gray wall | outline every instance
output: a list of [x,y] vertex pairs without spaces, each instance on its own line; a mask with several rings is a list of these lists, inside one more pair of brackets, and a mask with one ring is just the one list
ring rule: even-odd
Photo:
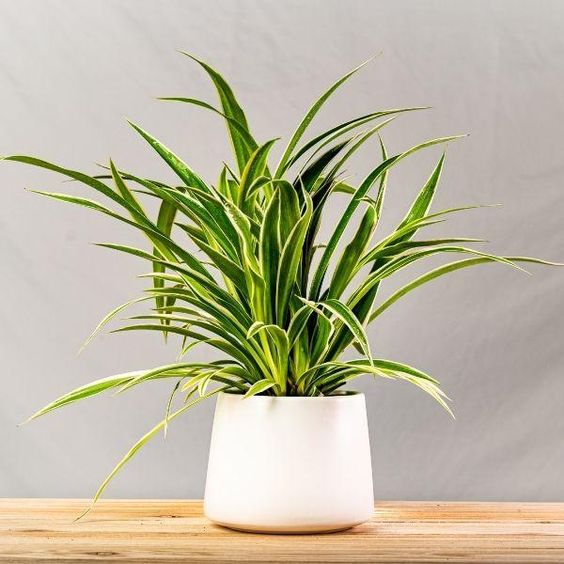
[[[562,127],[564,120],[564,3],[556,1],[227,1],[107,1],[5,0],[0,2],[0,154],[27,153],[89,171],[112,156],[122,168],[169,178],[169,172],[125,123],[124,115],[140,123],[213,180],[228,152],[222,122],[204,111],[153,101],[159,94],[215,98],[204,74],[174,49],[190,50],[215,65],[232,81],[260,139],[288,135],[308,104],[334,79],[375,52],[383,54],[338,93],[316,123],[320,127],[375,108],[430,104],[434,110],[401,118],[384,133],[391,150],[399,150],[425,138],[468,131],[472,136],[449,146],[446,170],[435,208],[468,203],[504,203],[503,207],[458,216],[436,233],[487,237],[493,250],[564,260],[564,153]],[[367,380],[359,385],[367,394],[373,446],[375,493],[381,499],[563,500],[564,496],[564,315],[564,270],[533,268],[533,278],[495,264],[456,274],[405,298],[370,331],[377,355],[412,363],[437,376],[453,399],[457,420],[452,422],[428,397],[406,385]],[[126,229],[106,219],[26,193],[23,188],[84,191],[51,174],[6,162],[0,165],[1,202],[0,211],[0,351],[2,371],[0,401],[0,496],[89,496],[124,451],[162,415],[169,389],[156,383],[116,398],[104,396],[17,429],[15,424],[55,396],[97,377],[171,361],[176,350],[164,347],[156,335],[103,336],[77,358],[79,344],[106,311],[140,291],[140,262],[88,245],[94,241],[138,242]],[[202,405],[172,427],[168,440],[156,439],[117,479],[107,495],[134,497],[202,497],[213,404]],[[441,153],[431,150],[400,166],[391,177],[385,228],[397,222]],[[378,157],[375,143],[354,164],[358,179]],[[343,208],[337,201],[331,211],[337,219]]]

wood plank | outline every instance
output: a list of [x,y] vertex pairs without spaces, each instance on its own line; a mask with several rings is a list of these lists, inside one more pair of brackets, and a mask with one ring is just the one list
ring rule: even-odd
[[496,562],[532,563],[537,562],[564,562],[564,503],[470,503],[404,502],[378,502],[372,521],[341,533],[309,536],[289,535],[264,535],[236,532],[214,525],[203,518],[201,501],[153,500],[102,500],[91,515],[78,523],[72,522],[88,502],[82,500],[0,499],[0,563],[39,562],[83,563],[88,562],[152,563],[163,562],[210,563],[298,563]]

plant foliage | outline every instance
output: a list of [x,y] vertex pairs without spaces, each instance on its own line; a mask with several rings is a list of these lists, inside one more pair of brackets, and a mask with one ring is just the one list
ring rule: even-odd
[[[343,180],[344,168],[350,157],[397,115],[423,109],[416,107],[376,111],[338,124],[320,134],[306,138],[309,125],[331,94],[357,71],[359,67],[335,82],[312,106],[294,132],[276,165],[269,154],[277,141],[256,142],[240,104],[222,76],[205,63],[189,55],[206,72],[219,95],[220,108],[198,99],[177,97],[163,98],[208,109],[225,120],[234,155],[235,170],[224,164],[215,183],[206,181],[166,146],[136,124],[130,124],[177,176],[178,183],[168,184],[120,170],[112,161],[103,175],[91,176],[29,156],[10,156],[5,159],[51,170],[88,186],[100,201],[62,193],[37,193],[102,213],[145,234],[150,247],[143,249],[107,242],[100,246],[138,257],[149,269],[145,294],[115,308],[102,320],[86,343],[128,307],[141,302],[153,307],[114,331],[149,331],[180,337],[180,353],[176,362],[151,369],[104,378],[74,390],[35,413],[32,418],[109,390],[121,392],[152,380],[167,379],[173,384],[164,419],[135,445],[103,483],[95,497],[96,501],[113,476],[147,441],[194,404],[223,390],[249,396],[328,396],[341,393],[348,382],[363,374],[410,382],[426,392],[450,412],[446,397],[433,377],[404,363],[374,357],[365,329],[393,303],[422,284],[459,269],[492,261],[516,267],[519,262],[553,263],[526,257],[503,257],[479,251],[467,246],[480,240],[464,238],[415,238],[449,214],[476,206],[429,212],[444,164],[444,153],[396,229],[376,241],[374,237],[381,217],[389,172],[401,161],[418,151],[453,140],[457,136],[432,139],[390,156],[380,136],[380,160],[356,187]],[[385,280],[419,260],[448,253],[467,256],[430,271],[379,300],[380,288]],[[317,237],[326,208],[336,192],[348,200],[326,242]],[[193,347],[203,344],[217,350],[217,360],[205,363],[188,360]],[[156,218],[146,212],[146,198],[158,199],[160,207]],[[354,345],[360,357],[353,360],[341,360],[344,351]],[[176,401],[183,403],[173,412]]]

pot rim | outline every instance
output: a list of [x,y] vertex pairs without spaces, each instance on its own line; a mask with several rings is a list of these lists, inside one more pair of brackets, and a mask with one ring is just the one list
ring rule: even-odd
[[218,394],[218,396],[238,397],[242,400],[249,401],[262,401],[266,400],[273,401],[296,401],[300,400],[315,401],[342,401],[360,397],[365,398],[365,393],[354,390],[347,390],[347,393],[329,396],[276,396],[256,395],[248,398],[244,398],[243,394],[227,391],[223,391]]

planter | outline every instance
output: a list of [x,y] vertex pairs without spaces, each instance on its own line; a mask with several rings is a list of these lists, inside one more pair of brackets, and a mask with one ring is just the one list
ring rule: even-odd
[[218,397],[213,426],[204,504],[205,515],[217,524],[245,531],[283,533],[309,533],[341,530],[364,522],[371,517],[373,510],[373,492],[370,451],[364,394],[329,397],[279,397],[257,396],[246,399],[239,395],[223,393]]

